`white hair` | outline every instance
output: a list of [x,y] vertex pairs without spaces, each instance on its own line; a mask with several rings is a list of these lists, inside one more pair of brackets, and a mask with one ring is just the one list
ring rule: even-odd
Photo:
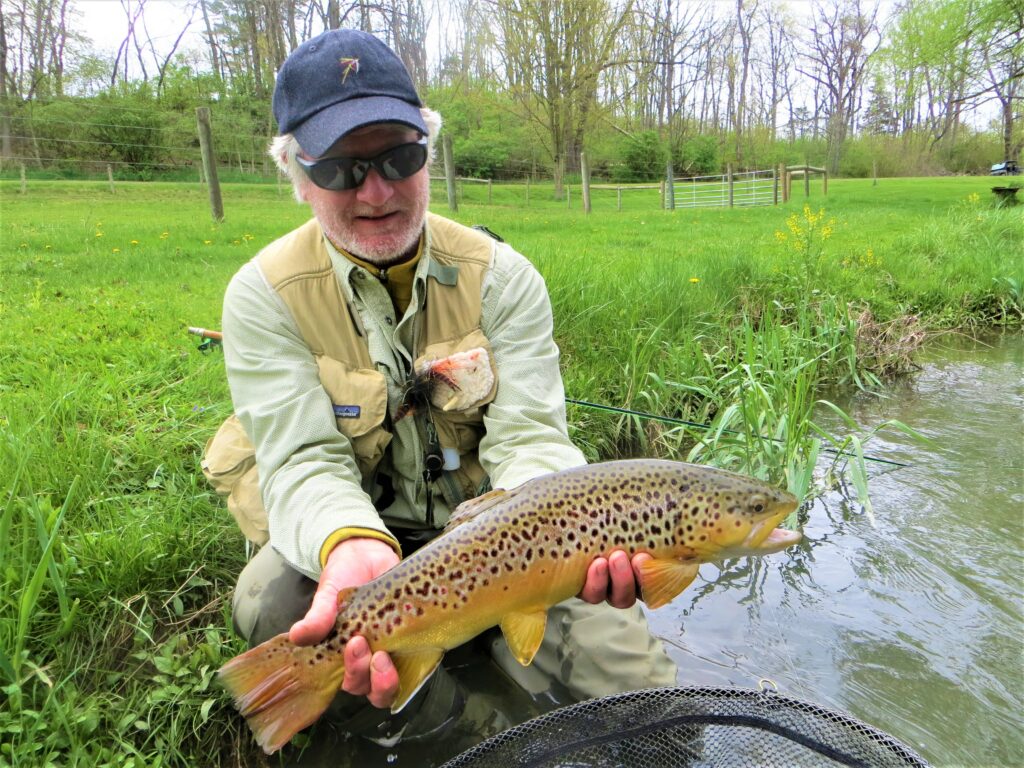
[[[298,142],[292,134],[288,133],[274,137],[271,142],[268,152],[280,171],[291,180],[296,201],[305,202],[302,190],[308,179],[301,165],[297,162],[296,158],[302,150]],[[421,114],[428,131],[427,137],[428,145],[428,163],[433,163],[435,156],[435,143],[442,124],[442,119],[439,113],[426,107],[421,107]]]

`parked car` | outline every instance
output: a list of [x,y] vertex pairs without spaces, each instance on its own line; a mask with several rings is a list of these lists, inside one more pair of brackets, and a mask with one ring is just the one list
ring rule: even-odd
[[991,166],[990,175],[996,176],[1015,175],[1019,175],[1021,171],[1019,166],[1016,161],[1009,160],[1004,162],[995,164]]

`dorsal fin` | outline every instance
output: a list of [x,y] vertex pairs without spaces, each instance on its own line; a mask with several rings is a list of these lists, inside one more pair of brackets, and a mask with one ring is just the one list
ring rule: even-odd
[[474,518],[481,513],[487,511],[505,500],[513,498],[518,493],[518,487],[508,491],[501,489],[496,489],[462,503],[453,511],[444,530],[449,530]]

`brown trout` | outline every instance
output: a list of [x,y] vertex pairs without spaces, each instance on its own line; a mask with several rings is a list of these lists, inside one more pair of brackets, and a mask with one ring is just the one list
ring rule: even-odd
[[226,662],[218,676],[268,755],[284,746],[295,734],[317,720],[337,694],[344,675],[343,647],[354,634],[364,635],[373,651],[387,650],[399,673],[400,689],[391,711],[398,712],[438,666],[445,652],[498,624],[514,656],[525,666],[531,662],[544,636],[547,608],[580,593],[592,559],[622,548],[630,556],[644,551],[653,557],[640,570],[641,599],[652,609],[668,603],[694,581],[700,563],[733,557],[774,553],[800,540],[800,533],[775,527],[798,506],[794,496],[757,480],[723,470],[672,461],[641,459],[594,464],[545,475],[509,491],[497,490],[458,506],[442,534],[375,580],[339,594],[339,612],[333,632],[317,646],[295,646],[284,633]]

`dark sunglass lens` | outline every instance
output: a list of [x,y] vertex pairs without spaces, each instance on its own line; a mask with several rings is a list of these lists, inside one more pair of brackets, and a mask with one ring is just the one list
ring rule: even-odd
[[342,157],[328,158],[313,162],[302,161],[307,174],[316,185],[322,188],[335,191],[350,190],[359,187],[364,181],[371,166],[375,168],[383,178],[393,181],[405,179],[419,171],[425,164],[428,150],[424,144],[411,143],[398,146],[384,152],[372,159],[359,159]]
[[411,143],[396,147],[378,156],[376,166],[383,176],[390,180],[398,180],[407,178],[420,170],[425,163],[427,152],[426,147],[417,143]]

